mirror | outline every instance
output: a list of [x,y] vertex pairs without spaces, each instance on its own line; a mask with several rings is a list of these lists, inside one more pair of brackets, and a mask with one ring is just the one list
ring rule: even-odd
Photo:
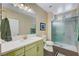
[[[36,34],[36,18],[34,17],[36,17],[35,13],[31,8],[29,8],[30,7],[29,5],[28,3],[27,5],[29,6],[29,7],[28,8],[30,9],[28,9],[28,11],[24,9],[20,8],[22,7],[15,6],[15,4],[11,3],[5,3],[7,4],[3,3],[2,6],[3,4],[2,13],[2,20],[6,18],[8,19],[9,23],[10,31],[8,32],[12,35],[7,36],[9,37],[7,38],[12,37],[12,41],[14,37],[17,36],[23,35]],[[25,6],[26,8],[26,3],[25,5],[24,3]],[[10,39],[9,41],[11,41]],[[18,4],[18,3],[17,2],[17,4]],[[1,23],[2,25],[2,22]],[[4,32],[4,31],[3,30],[3,32]],[[2,36],[1,37],[2,39]],[[6,40],[5,39],[5,41],[6,41]]]
[[[17,25],[17,23],[16,23],[17,21],[14,21],[14,25],[15,25],[15,27],[14,27],[15,29],[13,29],[13,32],[14,30],[19,32],[17,32],[18,35],[25,35],[25,34],[35,34],[36,33],[36,18],[35,18],[35,13],[34,13],[34,10],[33,13],[31,12],[32,9],[31,8],[28,11],[21,8],[21,7],[15,6],[15,4],[9,4],[7,3],[7,4],[2,4],[3,5],[3,12],[2,12],[2,16],[4,18],[7,17],[9,20],[13,20],[14,19],[14,20],[18,20],[18,25]],[[23,5],[28,5],[29,6],[29,4],[27,3]],[[17,27],[18,26],[18,29],[16,29]],[[16,3],[16,5],[19,3]],[[13,26],[10,26],[13,27]],[[19,4],[19,5],[21,5]],[[28,11],[30,11],[28,12]],[[26,7],[26,6],[25,6]],[[28,7],[29,8],[29,7]],[[16,25],[15,25],[16,24]],[[17,26],[16,26],[17,25]],[[15,29],[16,29],[16,30]]]

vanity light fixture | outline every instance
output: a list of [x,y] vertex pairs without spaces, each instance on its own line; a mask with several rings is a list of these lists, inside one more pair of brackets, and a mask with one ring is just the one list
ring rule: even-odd
[[30,6],[28,6],[22,3],[18,3],[14,4],[15,7],[19,7],[19,8],[31,13],[33,13],[33,11]]

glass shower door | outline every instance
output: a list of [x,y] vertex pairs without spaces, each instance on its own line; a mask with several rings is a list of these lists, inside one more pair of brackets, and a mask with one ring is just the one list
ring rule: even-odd
[[[75,12],[67,13],[67,14],[62,14],[62,17],[60,17],[60,15],[57,16],[57,15],[55,15],[53,21],[52,21],[51,26],[52,26],[52,29],[51,30],[52,30],[52,33],[51,34],[52,36],[51,37],[52,37],[52,40],[54,43],[56,42],[56,44],[60,45],[60,47],[67,48],[70,50],[75,52],[79,52],[79,12],[75,13],[76,11]],[[63,45],[61,46],[61,45]],[[77,14],[78,14],[78,15]],[[58,17],[59,16],[59,17]],[[63,46],[64,46],[64,47]]]
[[68,49],[72,50],[76,49],[74,50],[77,51],[77,30],[76,32],[77,28],[77,24],[78,20],[77,22],[78,18],[76,17],[71,18],[73,17],[69,18],[59,21],[53,21],[52,24],[52,41],[55,43],[61,44],[60,43],[63,45],[67,45],[63,47],[65,48],[69,48]]
[[53,37],[52,41],[57,42],[62,42],[62,39],[64,39],[64,33],[65,35],[64,27],[64,23],[61,21],[56,21],[52,23],[52,39]]
[[77,29],[77,41],[78,45],[77,43],[78,54],[79,56],[79,18],[78,16],[78,20]]
[[63,42],[70,45],[74,45],[75,47],[76,43],[76,40],[77,42],[76,37],[76,25],[77,21],[76,23],[76,18],[69,18],[68,20],[67,18],[65,22],[64,20],[64,24],[65,30],[64,29],[65,33]]

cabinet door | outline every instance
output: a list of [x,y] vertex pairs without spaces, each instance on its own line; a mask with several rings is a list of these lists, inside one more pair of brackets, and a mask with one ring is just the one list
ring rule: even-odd
[[25,56],[36,56],[37,54],[37,47],[35,47],[37,46],[33,47],[25,51]]
[[39,56],[43,56],[44,51],[43,50],[44,44],[43,46],[43,41],[42,40],[38,42],[37,45],[37,55]]

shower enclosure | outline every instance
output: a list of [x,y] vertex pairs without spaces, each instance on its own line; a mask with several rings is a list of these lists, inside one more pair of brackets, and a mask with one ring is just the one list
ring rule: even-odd
[[[52,30],[52,34],[51,32],[52,36],[51,35],[52,39],[52,40],[56,45],[66,49],[71,50],[77,52],[78,52],[78,26],[79,28],[78,22],[79,18],[78,13],[76,16],[76,12],[74,16],[73,16],[69,13],[67,14],[63,15],[65,14],[59,16],[55,16],[53,21],[51,22]],[[57,18],[61,16],[62,16],[61,18]]]

